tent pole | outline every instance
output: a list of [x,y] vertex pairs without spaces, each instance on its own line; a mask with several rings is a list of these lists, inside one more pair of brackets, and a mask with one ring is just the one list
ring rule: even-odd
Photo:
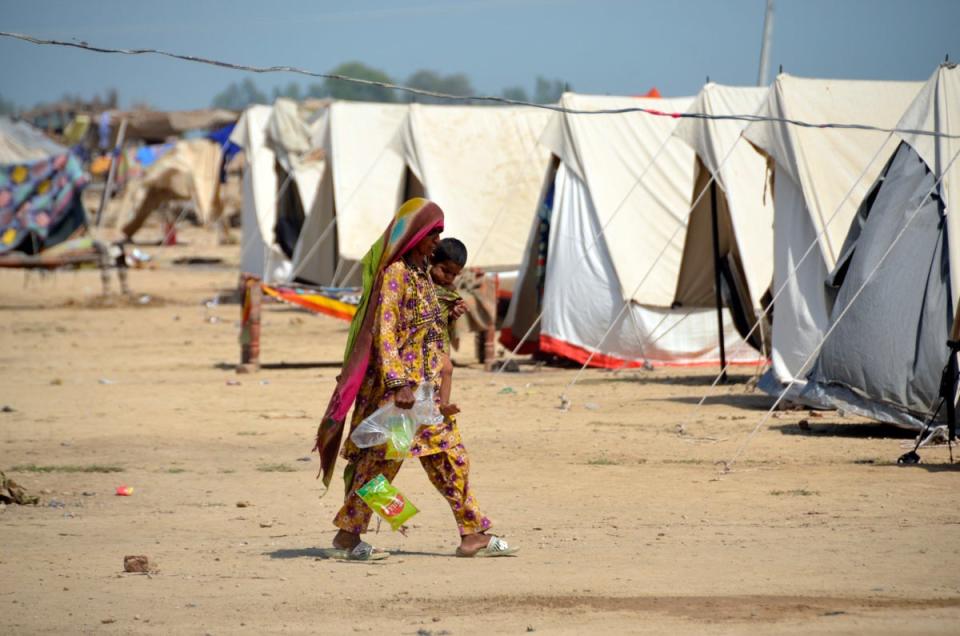
[[118,161],[125,142],[125,134],[127,126],[127,118],[122,118],[114,150],[112,152],[105,186],[95,220],[95,227],[100,228],[102,217],[112,188]]
[[723,306],[721,284],[719,237],[717,203],[716,178],[710,182],[710,194],[712,229],[712,240],[714,263],[714,275],[718,330],[718,341],[720,353],[721,383],[727,383],[725,347],[722,310]]
[[768,82],[769,68],[769,57],[772,44],[773,30],[774,4],[773,0],[767,0],[764,19],[761,51],[757,82],[757,86],[767,86]]

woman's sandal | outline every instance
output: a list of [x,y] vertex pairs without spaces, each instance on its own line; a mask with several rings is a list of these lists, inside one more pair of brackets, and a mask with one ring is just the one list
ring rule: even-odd
[[326,557],[336,559],[352,561],[372,561],[385,559],[390,556],[389,552],[376,548],[361,540],[354,548],[350,549],[335,548],[324,550]]
[[469,554],[464,552],[458,547],[456,551],[456,556],[464,558],[473,558],[510,556],[516,554],[520,549],[516,547],[510,547],[505,540],[494,535],[490,535],[490,540],[486,547],[482,548],[474,553]]

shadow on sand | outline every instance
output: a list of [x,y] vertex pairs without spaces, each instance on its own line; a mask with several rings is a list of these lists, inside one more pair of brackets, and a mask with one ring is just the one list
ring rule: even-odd
[[[294,548],[280,549],[264,553],[272,559],[279,559],[284,560],[288,559],[309,558],[326,560],[349,561],[342,558],[342,551],[331,548],[322,548],[312,547],[310,548]],[[402,550],[389,550],[390,557],[422,556],[426,557],[455,558],[454,553],[445,553]],[[388,559],[373,562],[389,562],[389,558]]]
[[[707,387],[711,386],[716,376],[712,375],[662,375],[655,371],[651,372],[639,370],[625,370],[618,372],[609,372],[598,376],[582,379],[577,382],[582,385],[613,383],[647,383],[694,387],[698,386]],[[753,375],[740,375],[728,374],[728,381],[724,384],[717,383],[719,387],[735,387],[739,385],[744,386],[753,379]]]
[[862,439],[874,438],[889,439],[916,439],[916,432],[890,424],[870,422],[836,422],[812,420],[807,419],[807,428],[802,428],[796,423],[783,423],[770,426],[771,430],[779,431],[782,435],[805,436],[814,437],[819,436]]
[[[774,398],[762,393],[756,392],[751,394],[739,393],[712,395],[704,402],[704,406],[721,405],[752,411],[767,411],[774,402]],[[690,396],[673,396],[675,397],[659,398],[667,401],[694,406],[698,404],[701,398]]]
[[[294,370],[318,368],[339,368],[343,365],[341,361],[320,361],[286,362],[282,361],[277,363],[263,363],[259,366],[261,370]],[[218,362],[212,366],[216,369],[224,371],[236,371],[238,364],[234,363]]]

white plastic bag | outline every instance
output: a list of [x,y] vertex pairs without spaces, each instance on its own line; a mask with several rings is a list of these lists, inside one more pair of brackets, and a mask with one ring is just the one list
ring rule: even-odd
[[415,405],[410,409],[401,409],[392,402],[380,408],[361,422],[349,437],[360,449],[387,444],[387,459],[399,459],[404,457],[412,444],[414,436],[419,427],[439,424],[444,420],[435,402],[432,383],[426,381],[420,385],[415,393]]

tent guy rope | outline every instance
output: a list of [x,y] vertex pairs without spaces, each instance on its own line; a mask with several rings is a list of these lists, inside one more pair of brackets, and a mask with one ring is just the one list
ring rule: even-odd
[[[852,184],[822,228],[816,235],[770,300],[762,310],[756,321],[744,338],[745,341],[749,339],[767,316],[781,295],[795,278],[800,268],[819,243],[820,239],[837,216],[860,182],[880,155],[893,133],[890,133],[882,142],[875,153]],[[709,391],[716,387],[732,363],[727,363],[716,376],[704,394],[690,412],[685,421],[677,426],[677,432],[682,435],[686,432],[686,427],[691,423],[701,407],[710,396]]]
[[[797,375],[804,373],[808,366],[820,352],[826,341],[837,327],[876,273],[884,263],[889,255],[926,203],[927,199],[937,190],[944,177],[948,172],[960,154],[960,149],[953,156],[934,184],[921,200],[918,206],[907,218],[903,226],[883,253],[877,263],[857,289],[846,306],[838,315],[812,352],[805,360]],[[737,449],[730,459],[722,462],[723,466],[722,473],[729,473],[732,469],[733,464],[738,460],[753,439],[763,427],[787,394],[789,390],[798,380],[795,376],[782,391],[774,403],[766,412]]]
[[[743,137],[743,131],[741,131],[724,156],[715,172],[711,172],[711,176],[691,205],[686,215],[677,225],[673,232],[642,277],[631,294],[624,301],[623,305],[598,343],[576,374],[560,395],[561,406],[569,405],[569,401],[566,395],[567,391],[574,386],[586,368],[600,350],[609,335],[633,302],[633,299],[653,272],[681,230],[686,228],[690,216],[708,191],[711,184],[717,180],[717,174],[723,169],[737,145]],[[668,138],[673,138],[671,134]]]

